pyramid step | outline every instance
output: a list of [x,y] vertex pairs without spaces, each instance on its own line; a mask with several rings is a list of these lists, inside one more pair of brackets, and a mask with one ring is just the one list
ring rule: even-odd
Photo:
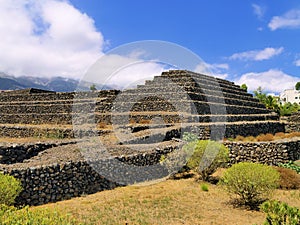
[[114,103],[123,102],[121,101],[128,102],[135,102],[133,101],[139,102],[144,101],[142,102],[154,100],[152,101],[156,101],[159,103],[164,102],[168,102],[168,99],[171,99],[173,101],[178,100],[192,100],[210,102],[221,103],[225,103],[231,105],[250,106],[258,108],[265,108],[265,105],[256,101],[251,100],[253,101],[250,101],[238,98],[229,98],[224,96],[220,96],[208,95],[202,93],[188,92],[183,93],[173,92],[151,92],[139,93],[138,95],[131,93],[126,92],[116,98],[114,102]]
[[232,82],[227,81],[219,78],[214,78],[216,77],[201,74],[188,71],[181,71],[178,73],[174,73],[162,72],[164,73],[160,76],[156,76],[153,80],[157,79],[166,78],[170,79],[174,82],[182,80],[186,81],[191,79],[199,83],[203,83],[207,84],[209,83],[213,85],[222,85],[222,86],[234,89],[240,89],[240,85],[236,85]]
[[182,89],[175,88],[171,88],[167,87],[163,89],[162,89],[156,87],[152,87],[154,88],[133,89],[128,89],[122,92],[122,94],[118,95],[118,99],[122,96],[126,97],[127,96],[132,97],[132,95],[137,96],[135,95],[148,96],[173,96],[174,92],[178,95],[184,96],[190,93],[192,94],[192,93],[197,95],[212,96],[226,98],[239,99],[247,101],[256,102],[260,104],[258,99],[254,98],[251,94],[247,95],[241,95],[223,92],[218,92],[206,89],[198,88],[193,88],[187,87],[186,90]]
[[120,91],[114,90],[109,90],[107,91],[85,92],[72,92],[50,93],[29,94],[21,95],[23,94],[12,95],[4,94],[0,93],[0,101],[1,103],[6,102],[26,102],[30,101],[35,102],[42,101],[40,102],[47,101],[56,101],[69,100],[73,100],[74,98],[77,100],[83,99],[100,98],[114,98],[116,95],[120,93]]
[[173,83],[169,81],[163,81],[161,82],[153,82],[152,84],[144,85],[139,85],[137,89],[140,90],[145,90],[154,88],[159,89],[162,91],[165,89],[167,89],[171,88],[171,90],[175,90],[179,91],[184,90],[192,90],[196,89],[203,93],[207,93],[206,90],[225,93],[229,93],[238,95],[242,95],[251,97],[252,95],[248,93],[241,89],[230,89],[226,88],[216,85],[212,85],[200,83],[190,82]]
[[[250,106],[231,105],[211,102],[197,101],[185,100],[180,101],[174,101],[162,102],[153,101],[139,102],[141,103],[135,102],[119,102],[114,104],[112,111],[115,112],[125,112],[130,111],[134,112],[141,111],[156,111],[179,112],[186,112],[194,114],[210,114],[211,112],[215,114],[226,114],[224,113],[231,114],[251,114],[270,113],[271,111],[267,109],[263,108],[258,108]],[[97,106],[95,110],[97,112],[103,112],[102,107],[104,106]]]
[[244,90],[239,87],[241,86],[231,84],[231,85],[226,84],[222,83],[215,79],[214,81],[204,79],[195,77],[196,78],[194,78],[187,76],[173,77],[169,79],[165,77],[157,76],[155,78],[154,76],[153,82],[148,82],[148,85],[152,85],[156,83],[160,83],[165,85],[170,84],[175,84],[181,86],[187,83],[192,86],[211,86],[230,91],[245,92]]

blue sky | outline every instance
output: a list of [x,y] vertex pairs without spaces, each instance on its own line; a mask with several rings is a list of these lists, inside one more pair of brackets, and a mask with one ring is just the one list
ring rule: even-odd
[[5,52],[0,53],[0,70],[7,73],[17,75],[48,76],[62,75],[68,77],[80,77],[93,62],[102,55],[114,48],[127,43],[144,40],[159,40],[173,42],[189,49],[201,57],[216,76],[222,77],[237,83],[246,83],[252,90],[261,85],[268,92],[279,92],[288,88],[293,88],[294,84],[300,79],[300,46],[299,42],[300,32],[300,2],[296,0],[284,1],[213,0],[211,1],[197,0],[181,1],[177,0],[127,1],[105,0],[93,1],[71,0],[67,1],[53,0],[43,0],[38,2],[31,0],[2,0],[0,6],[0,35],[6,37],[0,46]]

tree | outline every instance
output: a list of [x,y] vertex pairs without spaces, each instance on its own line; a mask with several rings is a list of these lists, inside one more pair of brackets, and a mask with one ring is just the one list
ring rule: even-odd
[[297,82],[295,86],[296,91],[297,90],[300,90],[300,82]]
[[97,89],[95,84],[92,84],[90,87],[91,92],[92,91],[96,91]]
[[259,86],[254,92],[255,99],[256,97],[260,102],[265,103],[266,101],[267,96],[265,92],[264,94],[262,87]]
[[246,84],[243,84],[239,87],[241,87],[241,89],[245,90],[247,93],[248,88]]

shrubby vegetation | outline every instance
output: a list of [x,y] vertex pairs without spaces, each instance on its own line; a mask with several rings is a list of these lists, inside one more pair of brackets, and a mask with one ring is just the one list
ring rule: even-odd
[[56,225],[58,224],[63,225],[67,225],[78,224],[77,222],[68,215],[64,215],[54,210],[50,209],[40,209],[30,210],[28,206],[21,209],[18,209],[12,206],[0,205],[0,224],[11,225],[24,225],[22,224],[31,225]]
[[0,225],[24,225],[22,224],[30,225],[54,225],[58,224],[67,225],[75,224],[75,221],[68,216],[67,215],[63,215],[55,211],[51,210],[37,210],[31,211],[28,206],[23,208],[19,209],[13,206],[15,199],[20,193],[22,190],[21,182],[12,176],[0,173]]
[[242,163],[235,164],[231,167],[226,170],[223,175],[219,183],[228,193],[234,196],[237,196],[240,203],[254,208],[261,202],[269,197],[273,190],[274,190],[278,187],[280,175],[275,169],[269,166],[261,164],[246,162],[240,162]]
[[300,175],[295,171],[294,170],[282,167],[276,167],[276,169],[280,174],[280,178],[279,187],[282,189],[299,189],[300,187]]
[[296,171],[299,175],[300,173],[300,167],[297,165],[292,161],[289,162],[284,164],[279,164],[280,167],[282,167],[290,169]]
[[22,187],[20,181],[11,176],[8,175],[4,175],[4,174],[0,172],[0,204],[11,205],[14,203],[15,199],[19,194],[22,190]]
[[184,151],[192,154],[188,159],[187,163],[187,167],[192,170],[195,170],[200,175],[202,180],[206,181],[209,180],[210,175],[214,173],[217,168],[226,166],[229,158],[228,156],[229,152],[228,148],[222,144],[214,141],[206,140],[201,140],[197,141],[191,142],[184,146]]
[[274,200],[270,201],[267,201],[263,203],[260,207],[263,212],[267,213],[267,215],[266,220],[264,224],[267,225],[282,225],[280,224],[289,225],[299,225],[300,223],[300,211],[298,208],[289,206],[285,203],[282,203],[278,201]]
[[300,105],[296,103],[293,104],[288,102],[289,103],[281,104],[278,98],[273,96],[268,95],[264,92],[263,91],[261,87],[259,87],[253,92],[254,94],[255,99],[256,98],[262,103],[266,106],[266,108],[273,110],[282,116],[290,115],[295,112],[298,112],[300,109]]

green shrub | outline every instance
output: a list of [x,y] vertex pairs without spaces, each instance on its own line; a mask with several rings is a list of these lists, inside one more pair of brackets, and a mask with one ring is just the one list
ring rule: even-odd
[[4,175],[4,174],[0,172],[0,204],[11,205],[14,203],[15,199],[19,194],[22,190],[21,182],[12,176],[8,175]]
[[240,203],[251,207],[252,208],[256,207],[259,202],[268,198],[272,191],[277,188],[279,181],[279,173],[273,168],[269,166],[265,165],[247,162],[240,162],[242,163],[235,164],[231,167],[226,170],[221,178],[220,183],[225,189],[229,193],[233,195],[237,195],[239,199]]
[[208,182],[210,175],[214,173],[218,167],[223,167],[227,165],[229,151],[225,146],[220,143],[214,141],[204,140],[199,140],[201,141],[191,142],[184,146],[184,149],[190,156],[187,161],[187,167],[198,172],[202,179],[203,180]]
[[282,225],[280,224],[289,225],[299,225],[300,223],[300,212],[298,208],[289,206],[285,203],[277,202],[279,201],[271,200],[273,201],[268,201],[263,203],[260,207],[261,210],[267,214],[266,220],[264,224],[267,225]]
[[183,140],[187,142],[193,142],[198,140],[197,134],[196,136],[195,134],[188,132],[184,132],[183,135]]
[[290,161],[290,162],[283,164],[279,164],[280,167],[291,169],[295,171],[299,174],[300,174],[300,167],[293,163],[293,161]]
[[64,215],[61,213],[56,212],[58,211],[47,209],[40,209],[30,210],[28,206],[18,210],[15,207],[2,205],[1,207],[0,205],[0,224],[11,225],[24,225],[22,224],[31,225],[56,225],[58,224],[63,225],[67,225],[78,224],[77,222],[68,215]]

